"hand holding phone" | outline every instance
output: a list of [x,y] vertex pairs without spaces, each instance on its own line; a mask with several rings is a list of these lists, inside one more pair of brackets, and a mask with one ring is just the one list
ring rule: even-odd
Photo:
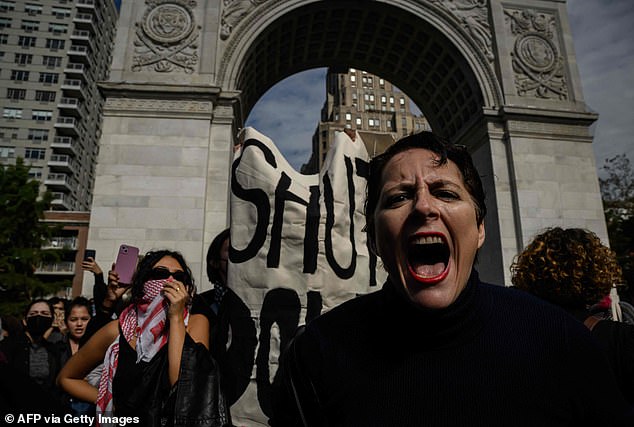
[[136,269],[138,259],[139,249],[133,246],[125,244],[122,244],[119,249],[114,270],[118,275],[118,280],[120,284],[128,285],[132,283],[132,278]]
[[84,251],[84,255],[83,260],[86,261],[90,260],[91,257],[93,261],[94,261],[96,257],[96,250],[92,249],[87,249]]

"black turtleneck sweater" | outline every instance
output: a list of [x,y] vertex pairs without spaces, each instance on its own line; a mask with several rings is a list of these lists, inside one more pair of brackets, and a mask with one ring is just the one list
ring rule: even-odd
[[623,425],[634,426],[634,412],[620,395],[606,358],[585,327],[562,310],[522,292],[498,286],[480,283],[475,272],[455,303],[445,309],[424,311],[414,307],[388,283],[379,291],[347,302],[314,320],[283,357],[279,375],[285,379],[275,401],[275,412],[271,420],[273,426],[300,426],[288,372],[296,369],[293,382],[310,425],[365,426],[483,426],[526,427]]

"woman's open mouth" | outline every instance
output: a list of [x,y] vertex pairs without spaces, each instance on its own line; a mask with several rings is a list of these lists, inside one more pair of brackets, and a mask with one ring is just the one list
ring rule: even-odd
[[433,232],[429,233],[418,233],[410,240],[407,253],[408,269],[415,280],[426,285],[438,283],[446,277],[448,273],[448,269],[450,253],[445,237],[442,233]]

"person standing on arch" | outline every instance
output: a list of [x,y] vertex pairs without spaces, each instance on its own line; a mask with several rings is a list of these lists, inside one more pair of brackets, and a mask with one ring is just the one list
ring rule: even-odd
[[584,326],[558,308],[521,291],[483,283],[474,267],[478,250],[484,244],[486,207],[481,179],[466,148],[448,143],[427,131],[403,138],[371,161],[365,210],[369,245],[380,256],[389,276],[381,290],[344,303],[310,322],[288,347],[280,358],[281,385],[275,400],[271,426],[440,426],[444,427],[487,426],[634,426],[634,410],[621,395],[603,352]]

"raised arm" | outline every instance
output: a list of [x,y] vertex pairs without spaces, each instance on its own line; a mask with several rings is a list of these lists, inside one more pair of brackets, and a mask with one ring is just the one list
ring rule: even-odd
[[195,314],[190,316],[188,328],[185,327],[184,318],[184,309],[190,297],[187,292],[185,285],[177,280],[169,279],[163,289],[164,294],[170,303],[168,312],[169,326],[168,355],[168,373],[171,386],[176,383],[179,376],[182,353],[186,333],[189,333],[192,338],[195,342],[201,343],[208,349],[208,342],[209,326],[208,321],[204,315]]

